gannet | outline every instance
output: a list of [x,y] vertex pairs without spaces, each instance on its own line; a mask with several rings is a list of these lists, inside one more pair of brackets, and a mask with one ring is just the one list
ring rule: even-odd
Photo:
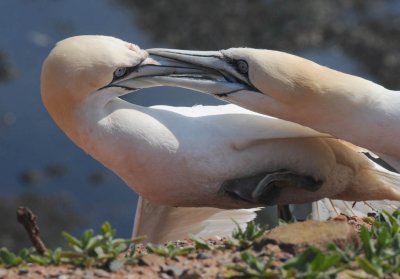
[[[172,69],[172,65],[162,65],[137,46],[112,37],[98,36],[78,36],[63,40],[56,45],[43,63],[41,77],[41,94],[44,105],[55,122],[73,142],[124,180],[140,197],[134,228],[135,234],[144,233],[152,237],[148,241],[159,242],[179,236],[179,230],[168,234],[175,223],[182,227],[182,231],[208,236],[215,232],[231,230],[223,220],[239,217],[242,224],[254,217],[255,208],[268,205],[310,202],[326,198],[356,201],[388,199],[400,201],[399,181],[400,175],[386,171],[358,152],[357,147],[300,125],[250,111],[235,105],[180,107],[159,106],[143,107],[124,101],[119,97],[142,88],[157,85],[159,72],[163,72],[165,67]],[[395,208],[392,202],[379,202],[379,206]],[[194,73],[200,71],[186,67],[182,71]]]
[[294,122],[347,141],[378,154],[400,172],[400,145],[397,139],[400,138],[400,91],[393,91],[368,80],[333,70],[303,58],[279,51],[244,48],[232,48],[227,50],[215,51],[195,51],[164,49],[154,49],[148,51],[155,58],[159,57],[169,59],[176,62],[175,67],[180,68],[189,66],[203,71],[202,74],[182,73],[158,78],[160,84],[184,87],[211,94],[223,100],[236,104],[253,111]]

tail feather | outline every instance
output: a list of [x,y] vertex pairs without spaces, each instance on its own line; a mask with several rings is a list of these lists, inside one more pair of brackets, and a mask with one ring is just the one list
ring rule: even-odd
[[379,154],[379,157],[382,159],[394,169],[398,172],[400,172],[400,159],[393,156],[391,156],[384,154]]
[[366,217],[370,214],[376,214],[381,211],[385,210],[389,212],[392,212],[396,210],[400,210],[400,201],[379,200],[367,201],[362,201],[354,202],[350,201],[336,200],[326,198],[321,200],[314,202],[312,206],[312,218],[316,220],[326,220],[334,217],[340,214],[345,214],[349,216],[353,216]]
[[246,223],[255,219],[258,208],[248,209],[226,210],[214,208],[202,207],[197,208],[191,207],[173,207],[157,205],[152,203],[147,200],[140,197],[136,213],[133,236],[146,235],[146,242],[157,243],[164,243],[170,241],[181,240],[187,238],[192,234],[203,238],[207,238],[217,236],[230,236],[236,225],[233,220],[242,228],[246,227]]
[[339,200],[354,201],[383,200],[387,200],[400,201],[400,174],[395,172],[390,171],[373,162],[366,159],[362,167],[357,170],[357,174],[353,183],[349,184],[349,186],[340,193],[334,196],[330,196],[330,198]]

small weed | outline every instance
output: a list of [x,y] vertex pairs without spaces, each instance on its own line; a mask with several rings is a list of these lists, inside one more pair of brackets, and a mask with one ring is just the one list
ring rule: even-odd
[[381,277],[385,274],[391,273],[400,274],[400,212],[398,211],[391,214],[385,211],[382,211],[377,218],[369,232],[365,227],[362,227],[359,234],[361,240],[363,253],[356,258],[356,263],[366,272],[374,276]]
[[7,267],[11,267],[18,266],[22,263],[23,263],[25,255],[20,255],[23,254],[24,254],[27,249],[24,249],[17,255],[9,251],[8,250],[8,249],[3,247],[3,248],[0,249],[0,264],[2,264]]
[[165,257],[169,257],[174,258],[178,256],[185,256],[192,252],[195,249],[192,247],[178,247],[172,243],[171,242],[164,245],[156,245],[149,243],[145,246],[149,254],[150,253]]
[[[137,242],[144,238],[126,239],[114,239],[116,232],[109,223],[102,224],[100,235],[94,235],[93,229],[85,231],[80,239],[78,239],[68,233],[64,232],[63,235],[72,250],[64,250],[60,248],[54,250],[48,250],[45,255],[39,255],[32,249],[22,249],[17,255],[9,251],[5,248],[0,248],[0,266],[3,265],[7,267],[17,266],[28,263],[35,263],[41,265],[48,265],[71,264],[76,266],[89,267],[96,266],[94,267],[110,268],[114,261],[119,261],[118,257],[122,252],[126,250],[129,244]],[[128,262],[134,258],[123,259]]]
[[102,235],[94,235],[93,230],[86,230],[79,240],[68,233],[63,232],[64,237],[73,251],[64,251],[60,252],[61,256],[61,262],[74,264],[80,266],[95,266],[99,267],[108,266],[112,261],[116,260],[119,255],[127,249],[129,244],[142,240],[144,238],[128,239],[114,239],[116,232],[109,223],[106,223],[101,226]]
[[343,263],[343,259],[340,253],[334,252],[330,252],[325,253],[321,252],[318,248],[310,247],[300,254],[286,262],[281,268],[286,277],[290,277],[294,276],[297,278],[333,278],[338,272],[342,271],[344,267]]
[[266,262],[261,258],[259,258],[248,251],[241,252],[241,259],[245,265],[237,264],[233,264],[227,265],[227,269],[231,270],[236,272],[228,277],[230,278],[279,278],[279,270],[273,270],[272,264],[275,258],[272,254]]
[[194,235],[191,235],[190,237],[192,241],[193,241],[195,245],[195,249],[198,250],[210,250],[212,249],[208,243],[204,240]]
[[232,233],[232,239],[229,240],[230,244],[234,245],[235,246],[240,248],[238,249],[246,249],[252,246],[256,240],[262,236],[263,236],[267,229],[266,227],[260,226],[258,225],[253,222],[248,223],[245,229],[243,231],[240,226],[235,222],[237,227],[236,228]]

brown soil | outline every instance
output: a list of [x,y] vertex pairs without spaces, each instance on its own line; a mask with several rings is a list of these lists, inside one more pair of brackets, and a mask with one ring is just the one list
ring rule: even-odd
[[[229,249],[217,249],[193,252],[186,256],[180,256],[173,258],[167,258],[153,254],[147,254],[143,246],[139,245],[136,249],[136,253],[144,255],[138,265],[122,267],[113,272],[100,269],[85,269],[68,266],[49,266],[29,265],[24,267],[5,269],[0,269],[0,279],[23,278],[43,278],[66,279],[83,278],[87,279],[98,278],[132,279],[141,278],[180,278],[184,279],[209,278],[225,278],[231,271],[226,266],[233,263],[241,265],[240,251]],[[272,251],[275,255],[274,266],[279,266],[305,247],[311,243],[315,245],[309,238],[306,231],[310,231],[320,239],[325,237],[322,244],[319,240],[317,246],[323,247],[323,244],[334,242],[344,245],[349,242],[355,241],[355,233],[361,225],[370,226],[369,221],[361,218],[341,215],[327,222],[319,222],[309,221],[281,226],[266,233],[263,238],[260,246],[255,249],[254,253],[267,261]],[[227,239],[208,239],[209,246],[223,246]],[[179,246],[194,246],[193,241],[185,240],[174,243]],[[293,227],[303,223],[301,233]],[[292,231],[296,237],[288,236]],[[277,239],[276,234],[282,238]]]

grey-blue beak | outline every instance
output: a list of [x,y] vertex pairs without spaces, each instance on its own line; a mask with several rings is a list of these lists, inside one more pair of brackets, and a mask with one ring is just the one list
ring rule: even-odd
[[[163,49],[148,49],[149,57],[134,67],[125,69],[128,73],[112,82],[108,87],[119,87],[131,92],[150,87],[165,86],[181,87],[213,95],[219,98],[223,98],[231,94],[241,91],[248,91],[259,92],[250,82],[246,71],[240,72],[234,60],[227,57],[220,51],[197,51],[185,50]],[[242,69],[246,70],[247,64],[242,65]]]
[[170,71],[166,70],[163,75],[156,76],[152,76],[152,81],[162,85],[181,87],[210,94],[219,97],[223,97],[230,94],[244,90],[257,91],[251,84],[247,76],[237,71],[233,64],[232,60],[219,51],[197,51],[169,49],[162,49],[151,49],[147,50],[151,58],[160,63],[160,67],[175,65],[177,71],[173,73]]

